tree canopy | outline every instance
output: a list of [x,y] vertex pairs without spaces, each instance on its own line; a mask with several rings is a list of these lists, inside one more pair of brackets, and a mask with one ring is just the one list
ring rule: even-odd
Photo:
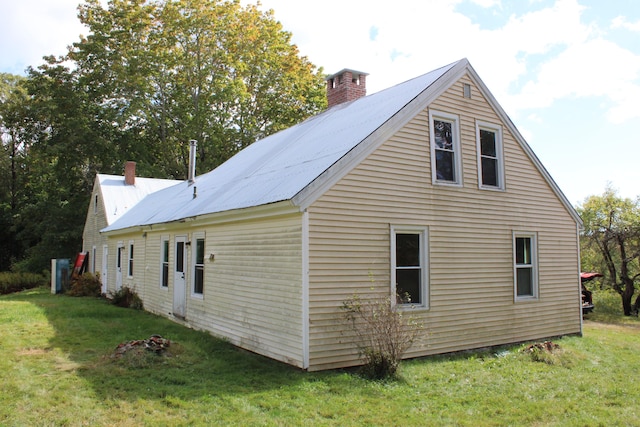
[[[640,307],[640,295],[633,301],[636,290],[636,284],[640,278],[640,199],[633,200],[619,197],[616,191],[609,187],[602,195],[588,197],[578,209],[584,223],[582,244],[583,260],[583,267],[601,269],[611,287],[621,296],[623,309],[625,315],[637,314]],[[585,255],[588,255],[591,265],[584,265]]]
[[24,246],[2,256],[0,269],[6,269],[9,263],[27,270],[45,269],[50,257],[71,257],[80,247],[81,235],[95,172],[121,174],[126,160],[134,160],[141,175],[160,178],[186,178],[188,166],[188,140],[198,140],[198,165],[200,173],[211,170],[245,147],[259,139],[290,126],[325,108],[326,100],[322,71],[301,55],[271,11],[263,12],[254,5],[243,6],[236,0],[111,0],[104,6],[100,0],[87,0],[78,7],[78,18],[88,29],[88,35],[73,43],[65,55],[47,57],[44,66],[29,69],[27,78],[19,82],[11,76],[3,76],[0,92],[3,153],[2,166],[16,161],[15,176],[7,177],[13,186],[0,192],[0,206],[11,206],[10,213],[3,207],[0,221],[9,222],[13,242],[22,242]]

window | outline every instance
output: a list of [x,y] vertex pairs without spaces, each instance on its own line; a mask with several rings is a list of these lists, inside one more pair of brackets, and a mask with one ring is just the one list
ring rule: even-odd
[[98,197],[97,193],[94,197],[94,213],[97,213],[98,209]]
[[169,272],[169,236],[161,236],[161,264],[160,285],[164,288],[168,288]]
[[458,117],[452,114],[430,111],[431,147],[432,179],[432,183],[462,185],[462,171],[459,134]]
[[502,150],[502,131],[501,127],[487,123],[476,122],[476,134],[478,157],[478,167],[479,187],[486,189],[504,189],[503,159]]
[[535,233],[528,233],[514,232],[513,238],[514,252],[514,276],[515,296],[516,300],[529,299],[534,299],[538,297],[538,286],[537,282],[538,278],[537,255],[537,239]]
[[129,241],[128,261],[128,277],[133,277],[134,249],[134,245],[133,241]]
[[428,308],[428,264],[427,257],[428,237],[426,228],[402,227],[391,227],[391,266],[392,292],[396,297],[396,301],[402,305],[410,305]]
[[194,233],[193,239],[195,243],[193,251],[193,264],[194,268],[193,275],[193,285],[192,289],[194,295],[202,295],[204,290],[204,262],[205,240],[203,233]]

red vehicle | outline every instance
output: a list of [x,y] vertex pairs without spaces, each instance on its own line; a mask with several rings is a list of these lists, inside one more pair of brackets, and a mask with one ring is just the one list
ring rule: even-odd
[[582,272],[580,275],[581,281],[582,305],[582,309],[583,315],[589,313],[593,311],[594,307],[592,299],[592,292],[585,287],[585,283],[590,281],[597,277],[602,277],[603,275],[595,272],[589,273]]

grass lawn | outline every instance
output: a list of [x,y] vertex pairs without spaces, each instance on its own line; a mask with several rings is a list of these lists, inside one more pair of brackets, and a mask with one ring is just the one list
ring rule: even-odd
[[[505,347],[488,351],[426,358],[403,363],[399,379],[381,382],[363,379],[353,371],[307,373],[236,348],[223,341],[147,313],[112,306],[101,300],[50,295],[45,288],[0,297],[0,426],[156,425],[327,426],[374,425],[378,426],[445,425],[476,426],[522,425],[595,426],[640,426],[640,321],[635,318],[615,323],[615,316],[585,321],[585,337],[566,337],[555,341],[563,350],[552,364],[537,362],[521,351],[524,345]],[[170,357],[149,356],[110,358],[119,342],[147,338],[155,333],[171,340]]]

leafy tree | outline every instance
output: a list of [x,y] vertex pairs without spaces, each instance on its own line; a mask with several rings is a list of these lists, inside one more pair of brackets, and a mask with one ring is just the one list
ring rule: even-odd
[[25,132],[24,112],[28,97],[23,84],[25,80],[23,77],[2,73],[0,77],[0,135],[2,150],[0,160],[0,211],[0,239],[3,243],[0,252],[0,271],[8,270],[12,261],[21,257],[24,249],[16,239],[17,230],[13,220],[27,199],[24,178],[25,159],[29,144],[24,138]]
[[[616,191],[609,187],[601,196],[589,196],[578,210],[584,222],[583,239],[583,246],[592,255],[595,250],[600,256],[601,262],[604,267],[605,280],[609,282],[611,287],[621,296],[623,309],[625,316],[637,315],[640,307],[640,295],[633,300],[636,289],[636,284],[640,276],[640,199],[633,200],[619,197]],[[592,266],[594,261],[590,259]]]
[[256,140],[303,120],[326,106],[322,72],[300,55],[289,34],[274,20],[272,12],[260,12],[255,5],[242,7],[238,0],[109,0],[107,4],[99,0],[86,0],[79,8],[79,19],[90,30],[61,57],[47,57],[44,65],[30,70],[25,85],[27,92],[15,121],[20,127],[19,142],[25,155],[24,166],[19,172],[27,203],[12,214],[10,222],[17,240],[27,246],[26,259],[13,265],[19,269],[39,271],[47,267],[49,257],[71,257],[80,248],[82,228],[95,172],[121,174],[125,160],[136,160],[139,174],[161,178],[186,178],[188,166],[188,140],[198,139],[198,165],[200,170],[210,170]]
[[273,17],[272,12],[261,12],[253,5],[242,7],[238,1],[200,0],[110,0],[106,8],[97,0],[90,0],[80,7],[80,19],[91,30],[91,34],[74,45],[68,57],[77,65],[80,81],[97,104],[105,106],[105,113],[114,127],[116,142],[146,169],[174,178],[185,177],[188,165],[188,140],[198,139],[198,166],[206,171],[212,169],[254,141],[298,122],[326,106],[323,76],[291,43],[290,36]]

